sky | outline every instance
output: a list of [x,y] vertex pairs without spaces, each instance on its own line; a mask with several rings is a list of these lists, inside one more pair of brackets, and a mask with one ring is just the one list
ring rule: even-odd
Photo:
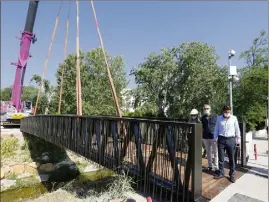
[[[105,48],[112,56],[123,56],[125,60],[125,71],[129,75],[131,69],[137,67],[149,53],[154,52],[159,53],[161,48],[176,46],[183,42],[199,41],[214,46],[220,58],[218,64],[223,66],[228,64],[228,51],[233,49],[237,52],[231,63],[239,68],[246,66],[244,62],[238,58],[240,53],[250,47],[254,38],[258,36],[261,30],[268,30],[268,2],[256,1],[239,1],[235,2],[229,1],[221,1],[217,2],[209,1],[202,2],[170,1],[150,1],[146,2],[138,1],[94,1]],[[17,61],[19,50],[19,41],[16,36],[20,37],[20,31],[24,28],[29,1],[9,2],[5,0],[2,4],[1,19],[1,88],[12,85],[14,80],[16,67],[9,64]],[[57,1],[41,1],[38,8],[34,30],[37,37],[37,42],[31,46],[30,52],[32,56],[28,62],[24,85],[31,85],[30,80],[33,74],[42,75],[56,18],[61,2]],[[68,14],[69,1],[64,1],[60,16],[59,23],[48,64],[45,78],[49,80],[52,84],[56,83],[55,73],[64,56],[64,40],[66,21]],[[89,1],[80,1],[80,47],[84,52],[100,46],[91,8]],[[70,24],[68,46],[67,53],[75,53],[76,49],[76,5],[74,0],[71,4]],[[129,84],[129,88],[135,87],[134,78],[128,76]]]

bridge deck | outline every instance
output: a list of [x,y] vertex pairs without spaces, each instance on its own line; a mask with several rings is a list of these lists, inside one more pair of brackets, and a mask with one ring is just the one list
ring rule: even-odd
[[[218,180],[214,179],[214,173],[212,172],[203,172],[202,175],[202,196],[207,199],[211,200],[212,199],[231,184],[228,177],[223,178]],[[236,179],[240,178],[243,174],[247,172],[247,169],[245,168],[237,168],[236,175]],[[207,159],[203,159],[203,166],[206,167],[207,167]],[[227,177],[230,169],[225,168],[225,173]]]

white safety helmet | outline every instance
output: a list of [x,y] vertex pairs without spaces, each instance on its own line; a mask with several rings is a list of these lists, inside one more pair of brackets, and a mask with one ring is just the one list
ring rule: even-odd
[[192,109],[190,113],[190,115],[198,115],[198,113],[199,113],[197,109]]

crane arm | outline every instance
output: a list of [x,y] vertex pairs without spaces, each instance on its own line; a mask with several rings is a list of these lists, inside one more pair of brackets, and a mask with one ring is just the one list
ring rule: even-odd
[[33,31],[37,10],[39,1],[34,1],[30,0],[28,10],[24,31],[20,34],[22,34],[20,41],[20,50],[19,54],[18,61],[17,63],[13,63],[11,64],[16,66],[16,70],[15,77],[13,85],[11,103],[16,109],[19,112],[21,109],[21,97],[24,79],[25,72],[26,70],[27,62],[30,56],[29,53],[31,42],[34,43],[36,40],[34,33],[33,35]]

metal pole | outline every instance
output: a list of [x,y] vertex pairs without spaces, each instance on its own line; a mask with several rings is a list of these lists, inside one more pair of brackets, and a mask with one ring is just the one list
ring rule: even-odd
[[230,81],[230,100],[231,114],[233,114],[233,75]]
[[167,93],[168,89],[167,88],[167,84],[166,86],[168,79],[168,75],[166,75],[165,78],[165,86],[164,93],[164,97],[163,108],[164,114],[167,118],[167,113],[166,109],[167,103]]
[[77,103],[77,115],[82,115],[82,97],[81,92],[82,94],[81,88],[81,84],[80,67],[80,60],[79,39],[79,2],[80,1],[76,0],[76,16],[77,14],[76,23],[76,57],[77,55],[76,62],[76,93],[77,99],[76,97]]
[[[233,114],[233,104],[232,95],[233,81],[233,76],[232,76],[229,81],[229,96],[230,100],[231,114]],[[229,69],[231,66],[231,56],[229,56]]]

